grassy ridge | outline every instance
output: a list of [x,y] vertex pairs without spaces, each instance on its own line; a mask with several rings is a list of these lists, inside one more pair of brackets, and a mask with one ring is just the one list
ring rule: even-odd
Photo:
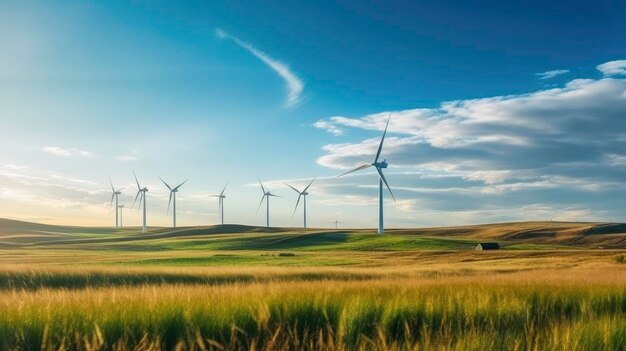
[[[525,272],[500,279],[494,276],[461,278],[447,281],[420,278],[406,279],[381,278],[375,281],[344,280],[238,283],[215,286],[159,285],[132,287],[109,287],[74,291],[62,290],[13,291],[0,293],[0,348],[56,349],[60,348],[131,349],[139,345],[153,349],[172,349],[177,345],[189,349],[319,349],[401,349],[514,350],[549,349],[620,350],[626,345],[626,292],[622,285],[607,281],[574,282],[554,273],[543,280]],[[546,289],[548,279],[553,282]]]
[[236,225],[171,228],[151,228],[145,235],[136,227],[114,228],[108,227],[104,228],[56,226],[0,219],[0,247],[55,245],[82,245],[89,246],[106,245],[119,246],[125,249],[137,248],[154,243],[164,249],[247,250],[268,249],[321,250],[333,249],[346,250],[402,250],[425,249],[463,249],[479,241],[497,241],[508,244],[550,245],[552,249],[564,246],[583,247],[626,248],[626,224],[616,223],[538,222],[503,223],[452,227],[403,229],[390,229],[387,236],[393,239],[375,238],[374,231],[358,229],[332,230],[328,229],[266,228]]

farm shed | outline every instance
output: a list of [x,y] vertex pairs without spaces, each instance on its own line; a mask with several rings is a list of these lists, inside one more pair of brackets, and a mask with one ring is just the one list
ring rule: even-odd
[[480,243],[476,245],[475,250],[496,250],[500,249],[500,247],[498,243],[494,243],[492,242],[490,243]]

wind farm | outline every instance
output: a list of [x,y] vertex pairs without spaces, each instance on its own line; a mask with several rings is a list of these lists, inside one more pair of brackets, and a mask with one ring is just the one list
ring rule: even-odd
[[94,351],[626,351],[626,40],[626,2],[404,1],[352,2],[158,1],[29,1],[0,1],[0,150],[0,350]]

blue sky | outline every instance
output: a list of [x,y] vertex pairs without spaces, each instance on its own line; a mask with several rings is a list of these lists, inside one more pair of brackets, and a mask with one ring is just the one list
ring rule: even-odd
[[[272,224],[299,225],[301,217],[291,218],[297,194],[283,184],[301,185],[317,175],[309,200],[309,225],[326,226],[338,216],[350,227],[375,227],[377,177],[370,172],[338,179],[334,176],[362,162],[371,162],[387,115],[392,112],[389,137],[382,154],[389,161],[388,178],[399,201],[387,201],[387,226],[407,227],[540,219],[623,221],[626,202],[626,46],[626,4],[619,2],[414,2],[307,2],[279,3],[187,1],[64,1],[0,1],[0,148],[0,216],[53,223],[108,225],[114,218],[108,207],[108,177],[125,189],[121,201],[129,206],[135,194],[132,171],[148,186],[149,225],[168,225],[167,192],[157,177],[173,183],[190,178],[179,193],[179,225],[214,224],[217,220],[217,200],[209,197],[229,181],[225,204],[226,222],[263,224],[264,215],[255,211],[262,192],[255,183],[258,174],[280,198],[272,202]],[[125,225],[140,225],[138,211],[125,211]]]

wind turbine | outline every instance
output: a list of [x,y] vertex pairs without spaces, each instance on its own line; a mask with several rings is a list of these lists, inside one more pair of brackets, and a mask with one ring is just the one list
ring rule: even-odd
[[123,227],[123,210],[125,207],[123,204],[118,206],[117,206],[120,210],[120,218],[119,216],[120,220],[119,227]]
[[211,195],[214,197],[218,198],[218,204],[219,202],[218,209],[218,215],[221,219],[221,225],[225,224],[224,223],[224,206],[223,201],[226,197],[224,194],[226,188],[228,184],[228,181],[219,195]]
[[383,200],[383,181],[395,203],[395,197],[392,192],[383,173],[382,169],[389,167],[386,159],[381,162],[379,160],[383,145],[386,133],[389,123],[391,115],[390,113],[387,122],[373,163],[369,164],[364,164],[350,171],[340,175],[339,177],[346,175],[353,172],[362,170],[374,166],[379,176],[379,213],[378,234],[383,234],[384,232]]
[[168,185],[162,178],[159,178],[170,191],[169,198],[167,213],[169,213],[169,210],[172,203],[172,198],[173,200],[173,227],[176,228],[176,194],[181,186],[188,181],[188,179],[184,181],[177,186],[173,188]]
[[118,206],[119,196],[121,193],[122,188],[116,190],[113,185],[111,180],[109,177],[112,193],[112,195],[110,203],[110,208],[112,207],[113,203],[114,199],[115,200],[116,212],[116,222],[115,226],[118,227]]
[[314,182],[315,178],[313,178],[309,184],[301,191],[290,185],[286,183],[284,183],[300,195],[298,195],[298,197],[294,210],[293,214],[294,216],[298,206],[301,198],[303,198],[304,218],[304,229],[308,228],[307,227],[307,223],[306,204],[306,198],[309,194],[307,191],[313,182]]
[[338,229],[338,225],[339,223],[343,223],[343,221],[340,221],[338,220],[338,216],[337,216],[335,221],[329,222],[330,223],[335,225],[335,229]]
[[145,233],[147,232],[146,211],[146,192],[148,192],[148,188],[146,187],[141,187],[140,183],[139,183],[135,173],[134,174],[134,175],[138,189],[135,199],[132,206],[130,207],[134,207],[134,205],[138,198],[139,198],[139,205],[140,207],[143,200],[143,221],[142,232]]
[[259,181],[263,194],[262,198],[257,209],[257,214],[264,200],[266,200],[266,225],[269,229],[269,198],[272,197],[280,197],[277,195],[273,194],[270,192],[265,190],[265,189],[259,177]]

